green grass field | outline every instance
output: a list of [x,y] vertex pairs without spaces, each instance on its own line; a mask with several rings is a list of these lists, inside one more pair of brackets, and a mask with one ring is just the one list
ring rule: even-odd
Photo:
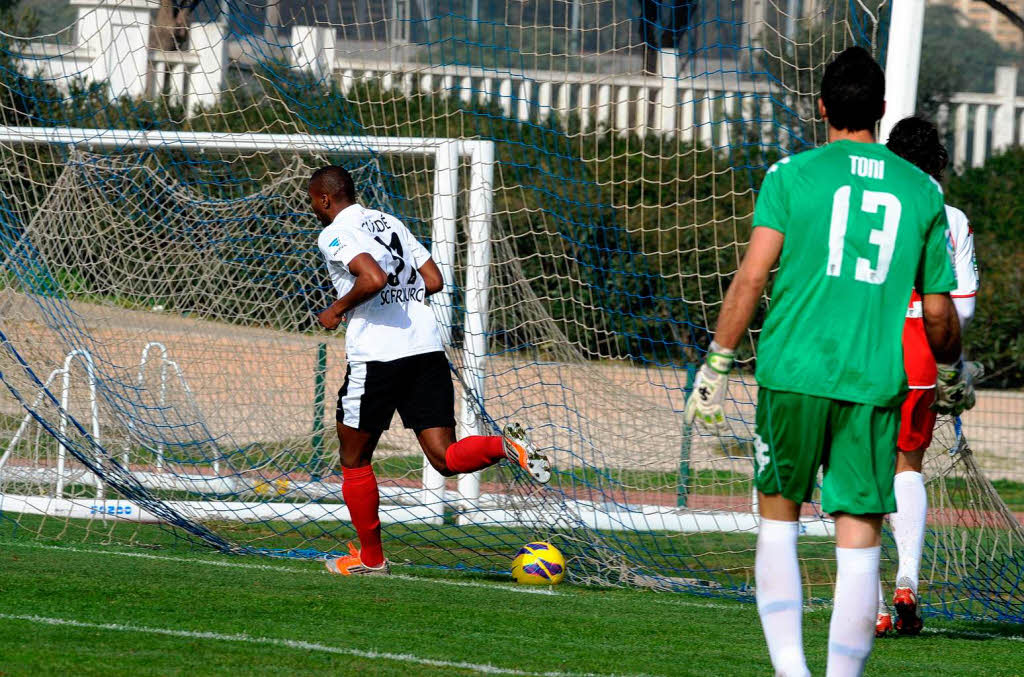
[[[327,574],[319,562],[219,555],[169,538],[148,547],[109,546],[56,539],[39,540],[26,530],[2,529],[0,537],[0,675],[217,675],[262,674],[399,675],[530,674],[767,675],[771,672],[754,606],[682,594],[562,586],[552,589],[521,588],[499,577],[461,575],[418,567],[396,567],[391,578],[345,579]],[[879,640],[868,668],[868,675],[1024,675],[1024,626],[953,622],[930,619],[922,637]],[[829,610],[815,607],[805,615],[805,640],[812,672],[823,675]]]

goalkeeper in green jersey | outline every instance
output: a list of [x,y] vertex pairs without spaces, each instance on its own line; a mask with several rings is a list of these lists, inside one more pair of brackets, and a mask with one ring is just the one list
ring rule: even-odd
[[770,168],[758,194],[749,249],[726,294],[711,347],[686,407],[686,419],[714,427],[726,426],[723,407],[734,351],[748,326],[774,265],[779,264],[758,348],[756,376],[759,385],[754,442],[755,479],[761,516],[755,565],[756,596],[771,659],[777,675],[809,675],[803,651],[801,578],[796,549],[801,504],[810,500],[822,468],[821,508],[835,517],[837,571],[828,652],[828,677],[861,675],[874,638],[882,517],[896,509],[893,478],[901,402],[907,389],[901,342],[909,288],[921,293],[926,335],[940,370],[935,407],[945,413],[959,413],[974,396],[961,364],[959,323],[948,292],[956,287],[946,236],[947,226],[941,187],[925,173],[875,142],[874,129],[884,110],[884,73],[865,50],[855,46],[838,55],[824,71],[818,108],[829,127],[828,145],[783,159]]

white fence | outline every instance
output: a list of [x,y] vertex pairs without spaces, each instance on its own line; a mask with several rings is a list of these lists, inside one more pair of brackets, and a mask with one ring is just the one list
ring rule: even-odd
[[739,131],[759,135],[765,143],[784,143],[773,123],[772,95],[766,84],[741,80],[734,75],[681,77],[676,74],[676,54],[663,53],[660,60],[662,76],[605,75],[544,71],[511,73],[464,66],[431,67],[413,63],[364,62],[336,60],[335,70],[342,92],[347,94],[358,81],[377,81],[383,89],[398,89],[405,97],[416,92],[430,93],[443,92],[458,97],[467,104],[473,102],[498,106],[505,117],[526,121],[532,119],[544,124],[553,120],[566,129],[574,116],[583,131],[605,128],[622,135],[633,133],[641,137],[649,133],[671,135],[709,147],[727,146]]
[[948,106],[943,106],[939,116],[941,125],[953,139],[950,148],[951,160],[958,171],[967,166],[977,167],[982,166],[987,158],[1012,146],[1024,144],[1024,97],[1017,96],[1017,83],[1019,71],[1017,67],[998,67],[996,71],[994,92],[990,94],[982,93],[958,93],[953,96]]
[[[618,75],[557,71],[512,72],[465,66],[431,66],[415,62],[354,60],[339,48],[333,27],[295,26],[280,56],[317,78],[334,78],[346,95],[358,81],[370,81],[405,94],[446,92],[462,99],[497,106],[506,117],[568,126],[574,117],[583,131],[604,128],[619,134],[672,136],[708,147],[728,147],[740,135],[785,149],[803,147],[792,138],[802,131],[786,127],[793,113],[778,113],[793,108],[792,96],[771,87],[767,79],[743,80],[736,72],[687,76],[676,53],[662,52],[657,75]],[[244,66],[245,60],[221,23],[191,24],[188,48],[178,52],[150,49],[150,4],[145,0],[74,0],[79,12],[75,47],[32,42],[21,46],[23,69],[66,85],[72,77],[109,82],[111,97],[163,96],[190,114],[217,101],[224,88],[229,60]],[[940,123],[950,136],[950,154],[956,169],[980,165],[993,153],[1024,141],[1024,98],[1016,97],[1017,68],[998,68],[994,93],[958,93],[940,112]]]

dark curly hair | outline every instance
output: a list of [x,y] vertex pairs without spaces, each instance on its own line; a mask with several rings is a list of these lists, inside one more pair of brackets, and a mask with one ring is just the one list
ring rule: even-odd
[[874,130],[876,122],[881,119],[884,110],[885,78],[883,70],[865,49],[856,45],[845,50],[838,55],[826,66],[821,85],[821,97],[830,125],[836,129],[849,131]]
[[351,201],[356,201],[356,192],[353,179],[350,174],[345,168],[338,166],[326,166],[315,171],[310,179],[309,186],[315,186],[320,192],[332,197],[344,197]]
[[914,116],[902,119],[892,129],[886,145],[890,151],[907,160],[940,182],[948,162],[948,153],[941,141],[936,126],[923,118]]

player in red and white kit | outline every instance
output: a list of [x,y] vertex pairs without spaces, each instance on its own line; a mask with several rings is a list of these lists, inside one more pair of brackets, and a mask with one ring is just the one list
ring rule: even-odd
[[[904,363],[910,390],[902,407],[894,485],[898,511],[889,518],[899,557],[899,564],[893,601],[897,615],[895,625],[885,602],[883,588],[879,585],[879,606],[876,635],[881,637],[893,629],[900,634],[918,634],[924,626],[917,609],[918,578],[926,524],[927,498],[922,470],[924,454],[931,442],[937,414],[932,408],[938,371],[925,334],[920,296],[913,290],[903,332]],[[963,332],[974,313],[978,278],[974,250],[973,233],[965,213],[946,204],[945,209],[950,228],[949,238],[958,288],[951,292]],[[900,121],[893,129],[887,143],[889,149],[914,164],[937,180],[941,180],[948,158],[935,126],[921,118],[911,117]]]

